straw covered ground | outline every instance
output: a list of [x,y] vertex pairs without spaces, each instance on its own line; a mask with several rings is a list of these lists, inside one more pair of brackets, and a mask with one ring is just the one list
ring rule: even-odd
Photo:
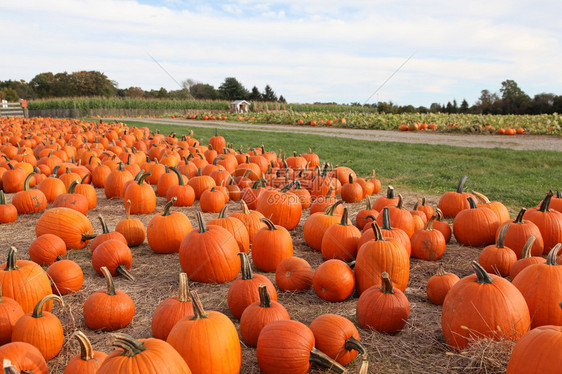
[[[452,372],[475,373],[504,373],[513,344],[509,341],[494,342],[486,340],[475,343],[468,351],[459,354],[446,347],[441,328],[441,308],[430,303],[427,299],[425,290],[427,281],[436,271],[438,263],[412,259],[409,285],[406,291],[411,307],[410,318],[404,330],[396,335],[390,336],[371,331],[359,329],[361,339],[367,347],[370,364],[369,373],[448,373]],[[141,246],[133,248],[133,265],[131,269],[137,280],[132,282],[120,277],[115,278],[116,288],[127,293],[135,302],[136,312],[132,323],[121,331],[138,338],[151,337],[151,318],[156,307],[163,299],[176,295],[180,270],[178,254],[164,255],[154,254],[146,242]],[[71,337],[76,330],[82,330],[91,340],[95,350],[111,352],[111,333],[91,331],[85,326],[82,316],[82,307],[87,297],[93,292],[105,288],[105,280],[96,274],[91,265],[91,254],[88,247],[82,250],[70,250],[66,258],[76,261],[84,270],[84,287],[76,294],[64,296],[65,307],[54,306],[53,312],[61,319],[65,332],[65,344],[59,355],[49,362],[50,372],[62,373],[68,360],[80,352],[77,340]],[[317,316],[324,313],[337,313],[355,322],[356,295],[341,303],[329,303],[319,298],[312,289],[304,293],[288,293],[278,292],[278,301],[284,305],[292,318],[308,325]],[[18,248],[18,259],[29,259],[28,247],[35,238],[34,226],[40,214],[17,217],[17,222],[0,226],[0,257],[5,258],[11,245]],[[477,259],[480,249],[459,246],[453,238],[442,258],[446,271],[455,273],[461,278],[471,273],[470,261]],[[190,288],[198,292],[206,309],[219,311],[232,318],[237,328],[240,323],[231,316],[226,301],[227,292],[230,284],[206,284],[190,282]],[[122,200],[106,200],[103,190],[98,190],[98,206],[87,214],[94,226],[94,233],[100,233],[101,229],[96,217],[101,214],[112,231],[125,214]],[[302,226],[309,213],[304,212],[299,226],[291,232],[296,255],[304,258],[316,269],[322,262],[321,254],[311,249],[305,244],[302,233]],[[243,362],[241,373],[259,373],[255,349],[245,347],[242,341]],[[420,196],[406,191],[398,191],[404,196],[406,207],[411,208]],[[195,224],[195,213],[198,209],[198,201],[192,207],[175,209],[185,213]],[[352,218],[363,208],[364,203],[347,204]],[[229,202],[229,212],[240,210],[237,202]],[[427,196],[428,204],[436,206],[439,197]],[[165,199],[158,198],[156,213],[162,211]],[[153,215],[136,216],[146,225]],[[358,363],[349,364],[350,371],[357,370]],[[264,274],[274,282],[274,273]],[[207,221],[215,214],[203,214]]]

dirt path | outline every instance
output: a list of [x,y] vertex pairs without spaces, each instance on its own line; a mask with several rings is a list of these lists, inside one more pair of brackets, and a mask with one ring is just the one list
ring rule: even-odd
[[202,121],[165,118],[153,119],[123,118],[123,122],[132,121],[139,122],[211,128],[216,127],[233,130],[249,130],[267,132],[286,132],[338,137],[343,137],[362,140],[428,144],[439,145],[437,144],[464,147],[495,148],[503,148],[519,150],[541,150],[562,151],[562,138],[556,136],[540,135],[522,135],[512,136],[461,134],[449,134],[430,132],[406,132],[379,130],[350,129],[318,127],[305,127],[271,124],[270,125],[211,121]]

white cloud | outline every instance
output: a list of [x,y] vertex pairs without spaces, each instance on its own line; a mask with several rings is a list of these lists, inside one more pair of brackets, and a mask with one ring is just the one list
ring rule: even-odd
[[129,0],[53,0],[49,1],[27,0],[0,3],[0,20],[4,28],[0,65],[0,80],[33,78],[36,74],[47,71],[99,70],[118,82],[120,87],[139,86],[145,89],[176,89],[177,85],[148,56],[147,51],[179,81],[189,77],[218,86],[227,76],[234,76],[249,88],[255,85],[262,89],[267,83],[290,101],[309,102],[315,101],[362,102],[414,52],[414,56],[379,92],[372,100],[389,100],[401,104],[427,105],[435,101],[466,97],[472,104],[483,89],[498,90],[503,79],[514,79],[529,95],[545,91],[557,93],[562,82],[562,72],[559,68],[562,57],[562,32],[558,17],[562,9],[558,2],[539,1],[531,4],[521,0],[475,1],[468,3],[439,0],[415,1],[391,1],[373,0],[349,1],[243,0],[201,3],[194,1],[166,0],[155,5]]

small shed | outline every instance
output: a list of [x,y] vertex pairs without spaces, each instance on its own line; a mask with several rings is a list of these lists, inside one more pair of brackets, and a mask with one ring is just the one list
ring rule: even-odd
[[235,100],[230,104],[231,108],[231,112],[236,113],[245,113],[249,112],[250,102],[249,102],[245,100]]

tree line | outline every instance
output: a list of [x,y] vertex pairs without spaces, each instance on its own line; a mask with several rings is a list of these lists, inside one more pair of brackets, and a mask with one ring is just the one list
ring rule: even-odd
[[[219,87],[189,79],[183,81],[180,88],[176,90],[163,89],[146,91],[139,87],[119,88],[117,83],[99,71],[80,71],[71,73],[39,73],[30,82],[13,80],[0,81],[0,99],[15,101],[22,99],[32,99],[66,97],[83,97],[96,96],[130,98],[151,98],[185,100],[189,99],[204,100],[233,100],[242,99],[251,101],[287,102],[282,95],[278,96],[270,85],[266,85],[262,93],[255,85],[250,91],[234,77],[227,77]],[[531,98],[512,80],[504,80],[498,93],[493,93],[486,89],[482,90],[479,99],[471,106],[464,98],[459,105],[456,100],[450,101],[445,104],[433,103],[429,107],[408,105],[399,106],[391,102],[379,102],[372,104],[352,103],[348,105],[370,107],[379,112],[390,113],[427,113],[431,112],[489,114],[543,114],[562,113],[562,96],[551,93],[540,93]]]
[[117,82],[111,80],[103,73],[96,71],[80,71],[71,73],[64,72],[55,74],[51,72],[37,74],[29,83],[24,80],[14,80],[0,81],[0,99],[11,101],[17,101],[21,99],[35,99],[65,97],[89,97],[93,96],[154,99],[152,98],[186,100],[192,99],[203,100],[235,100],[240,99],[254,101],[287,102],[282,95],[278,96],[270,85],[266,85],[263,93],[255,86],[250,90],[246,89],[235,77],[227,77],[221,85],[217,88],[211,85],[188,79],[181,83],[181,88],[174,90],[167,90],[163,87],[158,90],[146,91],[139,87],[131,87],[124,89],[118,88]]

